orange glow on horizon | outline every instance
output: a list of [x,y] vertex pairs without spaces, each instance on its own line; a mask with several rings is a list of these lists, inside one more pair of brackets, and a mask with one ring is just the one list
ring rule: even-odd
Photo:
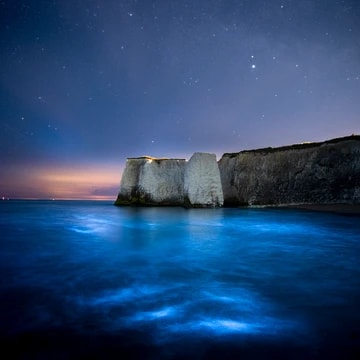
[[1,187],[3,192],[0,196],[7,198],[42,199],[79,200],[115,200],[118,193],[122,170],[119,166],[107,166],[99,165],[101,166],[58,167],[50,167],[14,169],[9,170],[7,178],[2,181]]
[[[47,191],[54,194],[53,198],[80,199],[107,200],[113,200],[116,198],[120,180],[119,169],[100,168],[80,169],[67,169],[61,170],[57,169],[47,170],[38,174],[39,180],[46,185]],[[108,194],[109,191],[113,191],[114,193]]]

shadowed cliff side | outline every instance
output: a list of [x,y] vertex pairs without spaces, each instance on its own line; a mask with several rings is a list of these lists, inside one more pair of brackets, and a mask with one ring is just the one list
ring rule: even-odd
[[219,162],[219,166],[225,206],[303,204],[310,203],[315,204],[354,203],[360,203],[360,136],[351,136],[318,143],[308,143],[276,148],[268,148],[224,154]]

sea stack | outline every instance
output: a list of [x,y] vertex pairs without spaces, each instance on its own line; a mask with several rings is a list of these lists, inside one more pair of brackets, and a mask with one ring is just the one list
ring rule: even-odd
[[115,205],[124,206],[124,205],[147,206],[173,206],[196,207],[218,207],[223,205],[223,195],[220,174],[215,154],[201,153],[195,153],[188,162],[184,159],[179,159],[155,158],[147,156],[136,158],[128,158],[124,172],[121,180],[120,189]]
[[217,207],[222,206],[224,201],[220,175],[219,169],[215,154],[203,153],[194,153],[186,165],[185,169],[184,186],[184,192],[188,202],[191,207]]
[[147,156],[136,158],[128,158],[126,164],[121,181],[119,193],[115,205],[162,206],[179,206],[184,204],[184,181],[185,159],[168,159],[162,158],[160,159]]

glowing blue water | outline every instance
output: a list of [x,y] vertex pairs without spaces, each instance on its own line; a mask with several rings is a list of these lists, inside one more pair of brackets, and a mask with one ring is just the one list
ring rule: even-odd
[[20,356],[26,354],[67,356],[74,353],[82,356],[89,353],[108,357],[113,354],[132,355],[142,358],[168,358],[177,357],[215,358],[261,356],[274,352],[278,358],[327,358],[354,354],[360,347],[360,218],[291,210],[198,209],[188,210],[177,208],[118,208],[103,202],[12,202],[0,202],[0,332],[3,346],[8,346]]

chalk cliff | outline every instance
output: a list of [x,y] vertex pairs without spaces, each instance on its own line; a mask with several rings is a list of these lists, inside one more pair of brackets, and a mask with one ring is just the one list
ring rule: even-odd
[[276,148],[267,148],[236,153],[228,153],[223,155],[219,162],[219,166],[224,197],[224,206],[287,204],[312,203],[360,203],[360,135],[330,140],[320,143],[308,143]]
[[158,159],[150,157],[141,157],[139,158],[128,158],[126,164],[121,181],[119,194],[115,204],[120,205],[182,205],[184,201],[184,183],[185,159]]
[[121,180],[120,189],[115,205],[169,206],[204,207],[215,207],[223,205],[223,196],[220,175],[217,161],[215,154],[199,153],[195,153],[188,162],[183,159],[158,159],[150,157],[131,158],[127,159],[126,166]]
[[184,183],[184,193],[192,207],[205,207],[222,206],[224,201],[220,175],[218,165],[215,154],[199,153],[195,153],[190,159],[185,168]]

